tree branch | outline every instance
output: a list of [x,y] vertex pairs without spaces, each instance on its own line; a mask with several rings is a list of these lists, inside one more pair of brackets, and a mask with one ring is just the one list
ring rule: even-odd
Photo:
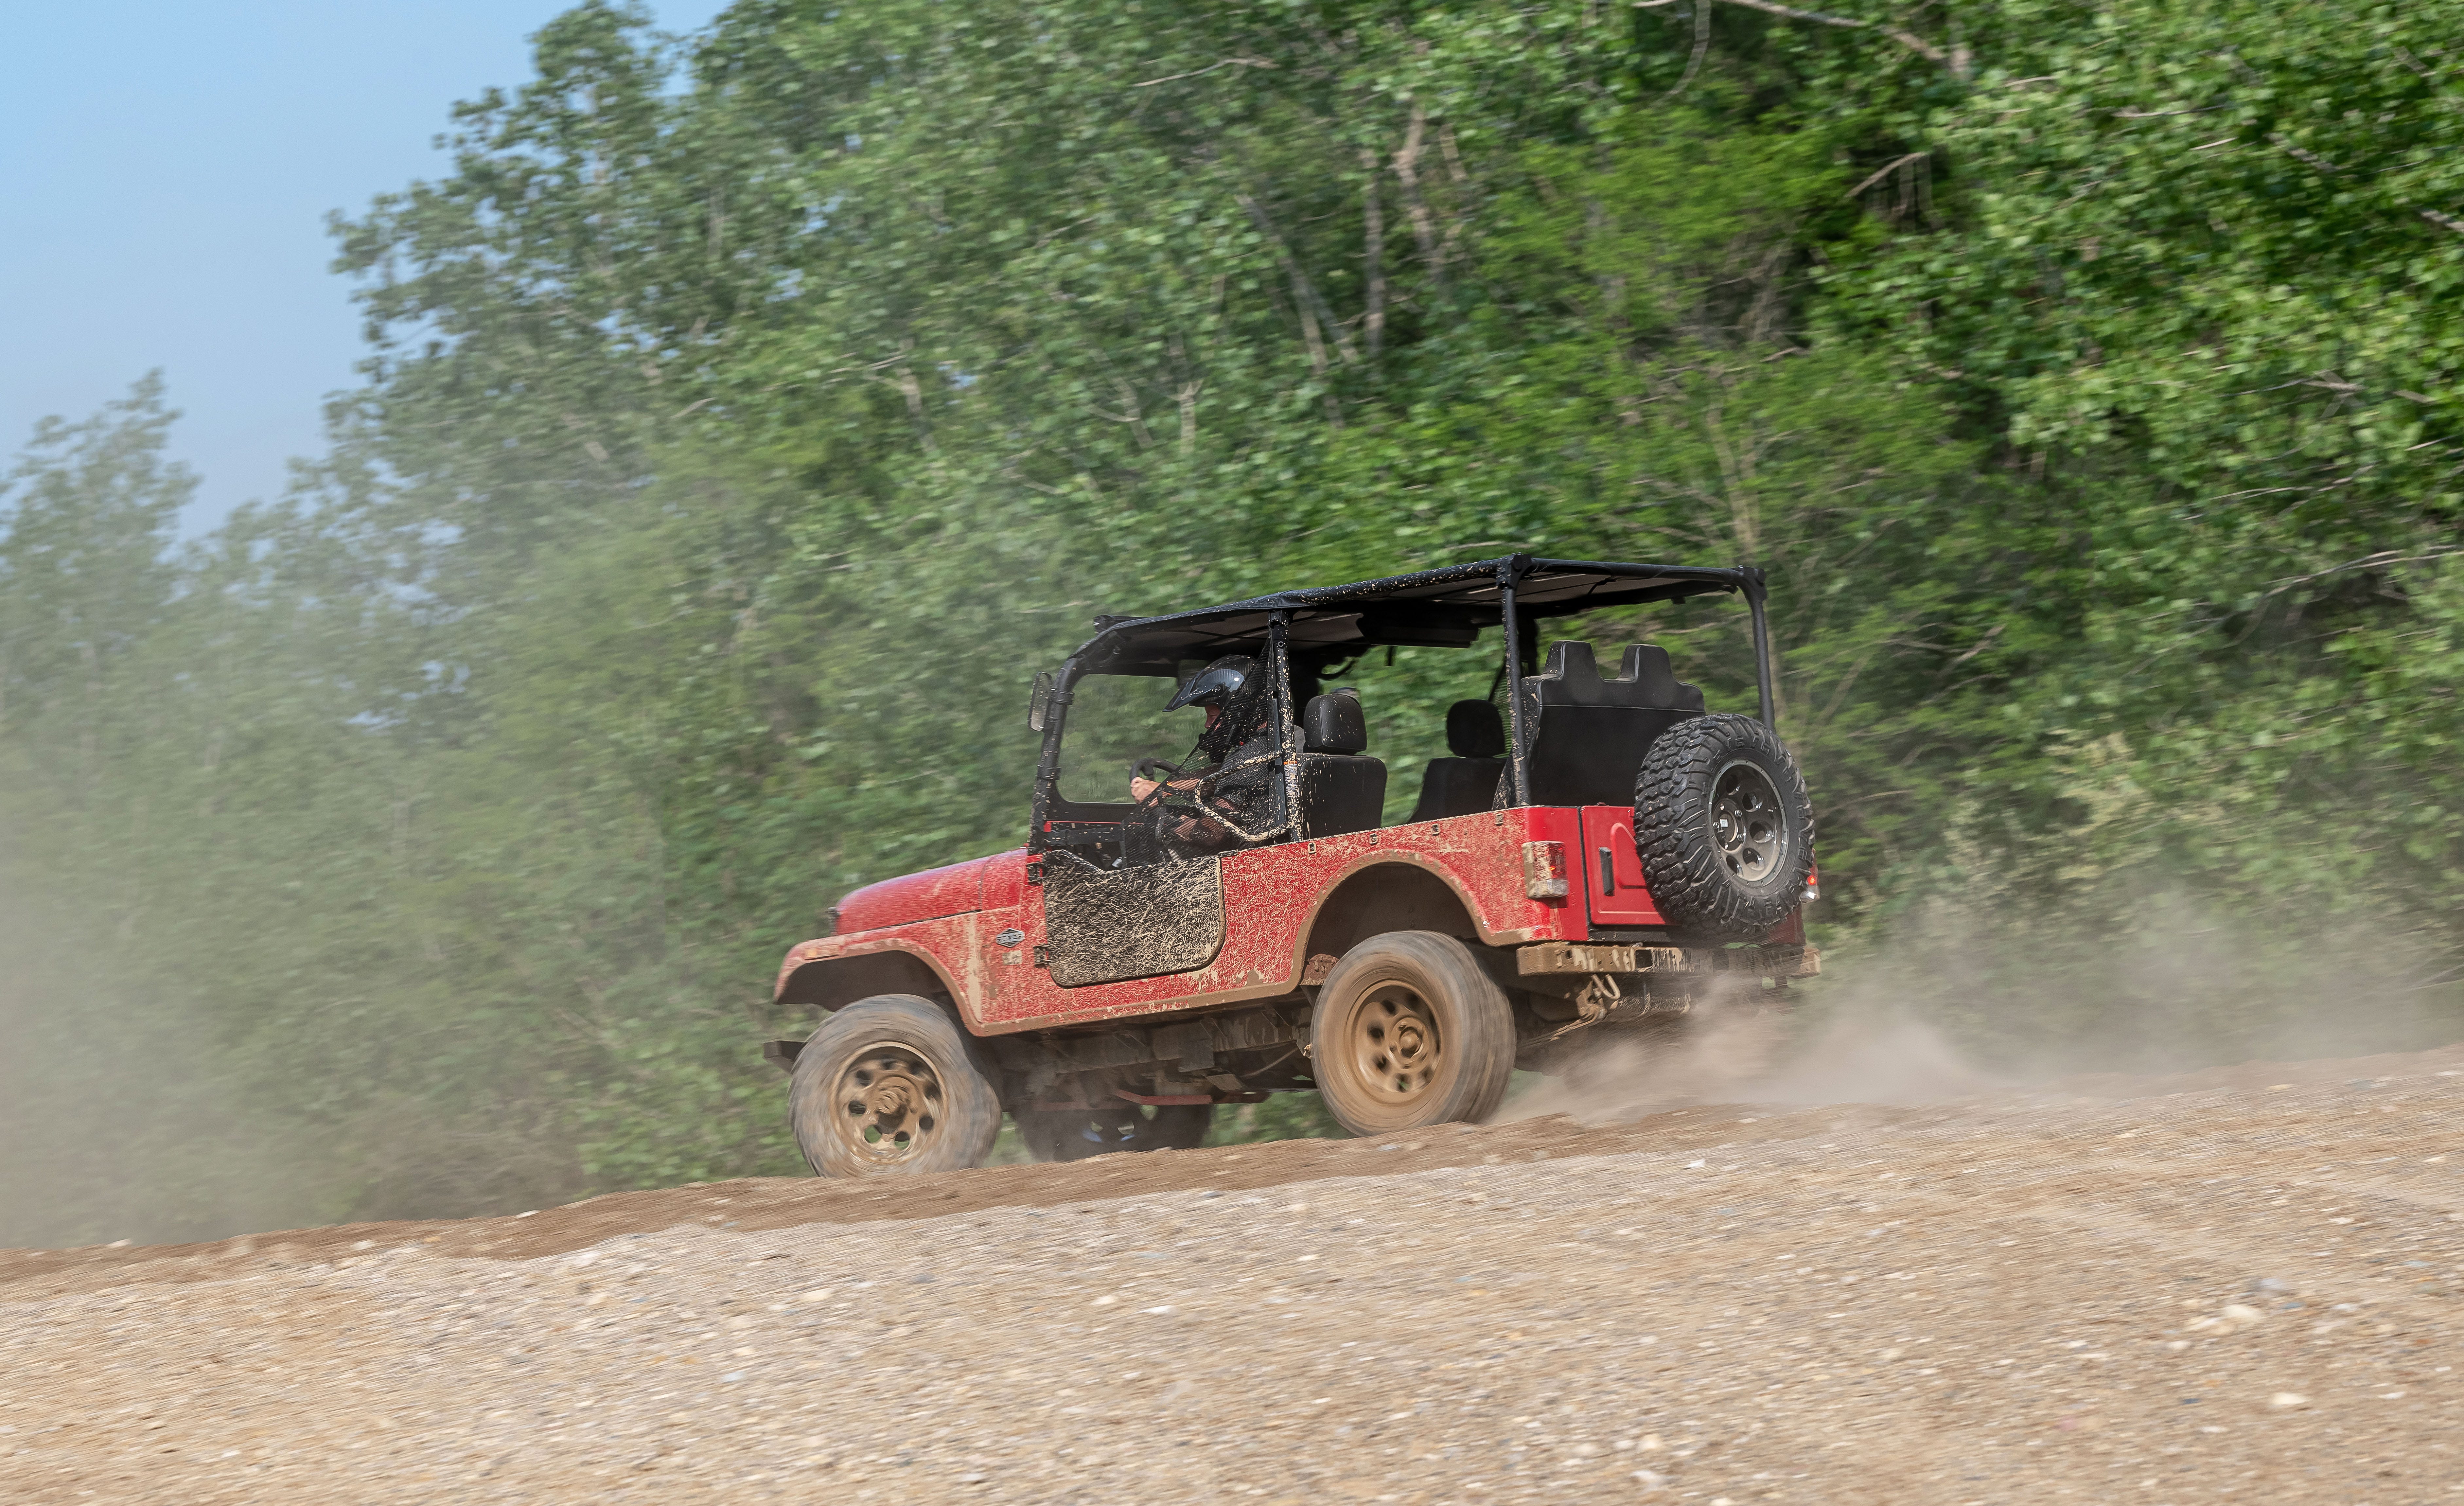
[[1133,88],[1145,88],[1167,82],[1199,77],[1225,66],[1274,69],[1278,66],[1271,61],[1260,58],[1234,57],[1223,59],[1200,69],[1133,83]]
[[1365,175],[1363,209],[1366,301],[1363,329],[1368,355],[1373,362],[1381,355],[1387,290],[1382,258],[1384,224],[1378,179],[1381,170],[1375,152],[1365,147],[1358,152]]
[[1903,30],[1872,22],[1804,10],[1777,3],[1773,0],[1724,0],[1728,3],[1788,18],[1847,29],[1872,30],[1928,59],[1946,66],[1958,78],[1966,79],[1971,71],[1969,55],[1965,47],[1955,47],[1947,52]]
[[1293,253],[1279,233],[1260,201],[1244,191],[1236,190],[1236,198],[1269,244],[1289,279],[1306,343],[1309,348],[1314,368],[1323,376],[1327,365],[1321,330],[1334,339],[1338,352],[1346,365],[1355,364],[1358,358],[1344,325],[1336,319]]
[[1425,107],[1416,99],[1413,105],[1404,142],[1392,157],[1393,169],[1404,190],[1407,210],[1419,252],[1436,289],[1444,289],[1444,249],[1440,246],[1435,231],[1433,215],[1422,191],[1418,167],[1423,150],[1426,122]]
[[1922,150],[1904,155],[1882,166],[1843,195],[1853,199],[1877,184],[1894,170],[1929,157],[1929,150]]
[[1694,80],[1706,55],[1710,40],[1711,6],[1705,0],[1698,0],[1695,10],[1695,34],[1693,48],[1684,71],[1677,83],[1661,99],[1672,99],[1683,93]]

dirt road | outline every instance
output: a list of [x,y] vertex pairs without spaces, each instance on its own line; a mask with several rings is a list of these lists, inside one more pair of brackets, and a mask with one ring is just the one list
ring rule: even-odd
[[1915,1107],[1699,1107],[1600,1129],[1555,1118],[1353,1142],[1298,1142],[976,1171],[897,1187],[768,1180],[622,1195],[518,1218],[312,1230],[181,1249],[0,1253],[0,1500],[41,1501],[1627,1501],[1649,1502],[2464,1502],[2458,1343],[2464,1297],[2464,1047],[2422,1055],[2234,1069],[2170,1080],[2104,1079]]

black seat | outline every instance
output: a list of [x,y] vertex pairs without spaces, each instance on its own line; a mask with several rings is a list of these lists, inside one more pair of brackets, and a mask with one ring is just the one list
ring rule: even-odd
[[1524,711],[1527,737],[1526,774],[1531,804],[1548,806],[1627,805],[1633,801],[1639,765],[1652,742],[1674,722],[1703,714],[1706,706],[1701,690],[1676,680],[1666,652],[1654,645],[1628,646],[1617,676],[1602,678],[1589,642],[1562,640],[1551,645],[1541,674],[1523,678]]
[[1447,744],[1454,757],[1431,760],[1424,772],[1421,792],[1410,820],[1417,823],[1476,813],[1492,808],[1505,769],[1506,733],[1502,713],[1488,700],[1460,700],[1449,707],[1446,725]]
[[1299,763],[1301,838],[1314,838],[1380,827],[1388,774],[1382,761],[1362,755],[1368,742],[1365,717],[1355,691],[1346,688],[1316,696],[1306,704],[1301,720],[1302,747]]

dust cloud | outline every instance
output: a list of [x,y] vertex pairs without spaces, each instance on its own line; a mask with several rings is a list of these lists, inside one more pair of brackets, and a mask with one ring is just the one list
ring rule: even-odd
[[17,861],[0,831],[0,1248],[186,1241],[301,1222],[314,1215],[317,1201],[282,1167],[298,1163],[243,1112],[244,1096],[217,1070],[211,1032],[185,1001],[122,989],[112,978],[111,958],[130,943],[52,899],[44,884]]
[[1872,1011],[1829,1018],[1811,1030],[1772,1010],[1733,1007],[1662,1028],[1617,1034],[1604,1041],[1574,1071],[1535,1083],[1510,1099],[1504,1118],[1565,1113],[1585,1123],[1617,1122],[1662,1111],[1707,1102],[1803,1106],[1854,1102],[1904,1105],[1961,1098],[2012,1084],[1966,1060],[1934,1026],[1902,1012]]
[[1714,1000],[1698,1013],[1647,1027],[1607,1027],[1594,1053],[1566,1074],[1531,1083],[1509,1099],[1508,1118],[1561,1113],[1599,1124],[1703,1102],[1803,1106],[1835,1103],[1922,1104],[2097,1074],[2160,1074],[2255,1061],[2285,1062],[2418,1051],[2464,1038],[2464,1000],[2451,961],[2430,941],[2392,926],[2384,932],[2321,922],[2309,929],[2271,928],[2207,903],[2160,894],[2102,914],[2016,915],[1942,899],[1917,908],[1883,942],[1844,945],[1825,957],[1825,976],[1793,985],[1782,1008],[1759,992]]

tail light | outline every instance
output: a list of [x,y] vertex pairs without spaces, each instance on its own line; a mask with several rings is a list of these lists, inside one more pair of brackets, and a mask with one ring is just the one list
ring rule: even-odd
[[1570,893],[1564,843],[1552,841],[1534,841],[1522,844],[1527,897],[1535,899],[1565,899]]

